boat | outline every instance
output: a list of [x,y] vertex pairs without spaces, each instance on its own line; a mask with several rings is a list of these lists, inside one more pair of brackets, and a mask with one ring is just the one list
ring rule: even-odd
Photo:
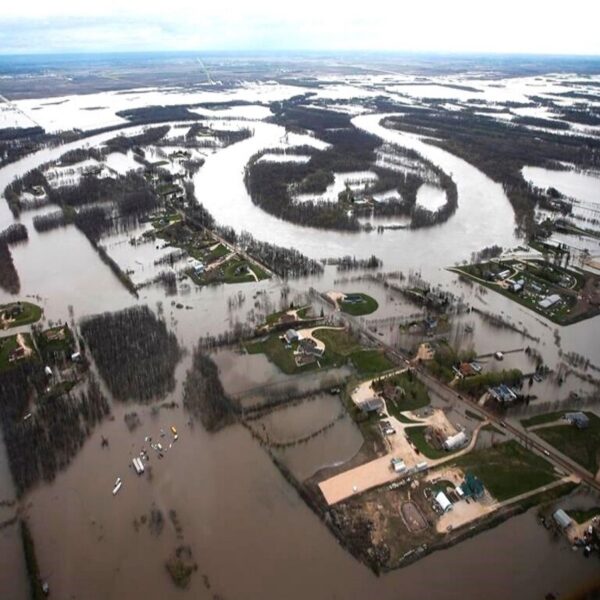
[[117,484],[114,487],[112,491],[113,496],[117,494],[121,488],[122,486],[122,481],[119,479]]
[[172,432],[174,436],[177,436],[177,430],[175,426],[171,426],[171,432]]

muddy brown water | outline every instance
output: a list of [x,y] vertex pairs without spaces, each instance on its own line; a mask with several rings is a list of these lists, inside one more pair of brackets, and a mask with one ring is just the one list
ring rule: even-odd
[[[348,555],[281,476],[263,449],[239,425],[210,436],[198,425],[191,429],[181,408],[151,416],[149,407],[137,407],[144,425],[131,434],[123,424],[123,414],[136,406],[114,405],[114,419],[99,426],[69,467],[52,484],[37,487],[23,501],[34,535],[42,576],[48,580],[57,598],[212,598],[215,593],[227,599],[280,598],[456,598],[484,593],[489,598],[541,598],[549,591],[561,593],[597,574],[597,563],[572,552],[565,544],[552,542],[530,512],[446,551],[433,554],[411,567],[378,578]],[[191,309],[177,309],[158,287],[145,288],[135,301],[74,227],[37,235],[31,224],[32,212],[22,216],[31,240],[12,249],[21,280],[21,297],[38,295],[49,320],[68,320],[70,304],[76,318],[141,302],[157,310],[160,301],[166,321],[189,351],[200,335],[217,334],[248,317],[256,291],[263,290],[277,308],[281,286],[276,282],[188,290],[175,299]],[[508,316],[541,340],[534,344],[552,367],[560,360],[552,325],[497,294],[478,296],[474,287],[461,284],[443,268],[498,237],[506,246],[514,243],[512,216],[499,186],[484,181],[469,165],[438,154],[436,158],[455,168],[460,191],[473,209],[486,198],[475,189],[480,183],[490,191],[495,207],[481,206],[469,222],[469,210],[457,214],[453,221],[430,232],[394,232],[380,236],[305,235],[306,230],[271,219],[253,205],[225,224],[238,225],[247,213],[247,224],[284,245],[295,245],[315,257],[336,256],[356,250],[357,256],[381,252],[387,270],[418,268],[434,282],[447,285],[475,306]],[[258,146],[274,144],[281,131],[271,125],[258,128],[256,140],[212,156],[196,179],[196,191],[224,219],[249,199],[237,180],[227,187],[232,202],[219,204],[216,173],[234,172]],[[309,476],[317,469],[350,458],[357,450],[356,432],[349,420],[344,420],[308,444],[278,452],[298,477]],[[148,513],[153,503],[165,513],[175,509],[183,528],[183,541],[191,546],[199,569],[188,592],[174,590],[163,563],[180,542],[168,522],[160,537],[152,537],[145,527],[136,532],[133,521]],[[234,394],[259,385],[286,381],[264,357],[241,357],[224,351],[218,359],[225,387]],[[0,598],[26,598],[26,582],[17,528],[10,527],[0,532]],[[366,320],[413,313],[416,309],[373,284],[352,283],[334,284],[341,276],[329,267],[323,276],[290,283],[294,289],[366,289],[379,300],[380,309]],[[156,437],[161,427],[166,430],[173,424],[181,431],[180,438],[161,460],[151,458],[152,480],[136,477],[129,466],[131,457],[141,449],[146,434]],[[474,333],[463,341],[484,352],[524,346],[522,335],[494,328],[473,315]],[[580,352],[598,364],[598,319],[560,329],[561,349]],[[330,407],[301,408],[272,416],[272,424],[288,434],[308,430],[308,421],[322,422],[331,415]],[[0,171],[0,188],[15,174],[62,153],[64,149],[43,152]],[[4,446],[0,444],[0,497],[14,496]],[[493,214],[496,208],[507,222],[497,222],[478,236],[479,217]],[[190,359],[188,355],[177,370],[179,386],[170,397],[181,402],[181,382]],[[228,309],[228,299],[242,290],[247,299],[239,308]],[[13,220],[4,201],[0,201],[0,222],[3,228]],[[117,475],[124,479],[123,489],[113,498],[111,490]],[[100,449],[100,434],[110,439],[110,448]],[[377,130],[374,120],[361,119],[360,125]],[[134,250],[118,246],[128,261]],[[202,573],[208,576],[210,591],[202,584]],[[548,386],[543,393],[556,396],[557,390]],[[394,331],[386,331],[384,339],[393,341]],[[0,292],[0,303],[11,298]]]

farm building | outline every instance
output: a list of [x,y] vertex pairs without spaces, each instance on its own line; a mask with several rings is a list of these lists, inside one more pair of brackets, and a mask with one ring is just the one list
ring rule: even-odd
[[294,342],[298,342],[301,338],[300,334],[295,330],[293,329],[288,329],[284,335],[284,339],[286,343],[290,344]]
[[454,450],[466,445],[467,441],[467,437],[465,433],[461,431],[461,432],[447,438],[444,442],[443,446],[445,450],[450,451]]
[[553,517],[556,523],[563,529],[568,528],[572,523],[572,519],[568,515],[563,509],[559,509],[553,513]]
[[557,294],[554,294],[547,296],[537,303],[540,308],[547,309],[551,307],[561,300],[561,296]]
[[436,495],[435,500],[436,502],[442,510],[444,512],[449,512],[452,508],[452,504],[448,498],[443,492],[440,492]]

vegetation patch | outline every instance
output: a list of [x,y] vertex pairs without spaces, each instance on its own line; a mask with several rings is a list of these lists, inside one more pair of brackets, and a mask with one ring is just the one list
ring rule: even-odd
[[188,372],[184,383],[183,402],[185,408],[193,415],[199,417],[204,427],[209,431],[215,431],[220,429],[232,422],[237,408],[225,392],[219,377],[218,369],[215,363],[204,351],[199,344],[194,351],[192,366]]
[[168,330],[164,321],[158,319],[147,306],[135,306],[118,312],[105,313],[84,319],[80,325],[81,332],[93,355],[99,371],[114,397],[119,400],[132,400],[150,401],[164,395],[175,388],[174,370],[181,356],[181,351],[175,335]]
[[429,405],[430,399],[427,388],[410,369],[408,370],[388,377],[384,377],[373,382],[373,387],[375,391],[382,393],[386,401],[386,405],[391,414],[398,417],[401,412],[410,411],[414,411]]
[[193,573],[197,571],[198,567],[193,558],[192,552],[190,547],[186,545],[182,545],[177,547],[174,553],[166,562],[166,568],[173,582],[178,588],[185,589],[189,588]]
[[361,316],[370,314],[376,311],[378,307],[377,301],[373,298],[363,293],[354,293],[350,294],[346,294],[343,300],[339,301],[339,306],[342,311],[353,316]]
[[541,428],[534,433],[562,453],[595,475],[600,466],[600,418],[591,412],[586,412],[589,422],[589,427],[582,429],[568,423],[554,426]]
[[351,354],[351,360],[354,366],[361,375],[375,375],[390,370],[395,366],[382,350],[362,350]]
[[558,411],[534,416],[520,421],[522,426],[525,428],[530,428],[535,426],[544,424],[556,421],[562,418],[566,411]]
[[466,472],[472,472],[481,480],[490,493],[499,501],[506,500],[546,485],[556,480],[556,475],[553,467],[549,462],[526,449],[514,440],[509,441],[492,447],[480,450],[474,450],[456,459],[454,464]]
[[599,515],[600,515],[600,506],[596,506],[591,508],[585,509],[580,509],[568,510],[569,516],[575,520],[578,524],[582,524],[586,522]]
[[0,328],[5,329],[29,324],[37,322],[41,317],[43,312],[41,307],[32,303],[24,301],[19,301],[6,304],[0,306]]
[[435,448],[430,444],[427,438],[427,430],[430,429],[426,426],[421,426],[417,427],[409,427],[404,430],[407,437],[420,453],[426,457],[432,459],[439,459],[449,456],[453,453],[444,450]]

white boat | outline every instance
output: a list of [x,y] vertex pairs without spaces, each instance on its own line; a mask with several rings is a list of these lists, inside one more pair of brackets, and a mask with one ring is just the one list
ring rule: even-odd
[[114,487],[112,491],[113,496],[117,494],[121,488],[122,486],[122,481],[119,479],[117,484]]

